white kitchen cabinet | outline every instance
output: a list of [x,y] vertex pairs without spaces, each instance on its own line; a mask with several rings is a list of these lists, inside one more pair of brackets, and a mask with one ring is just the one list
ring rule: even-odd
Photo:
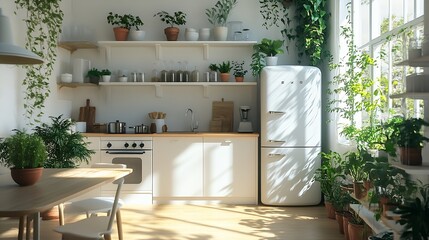
[[153,197],[155,202],[162,202],[162,198],[169,198],[170,200],[197,197],[203,197],[203,141],[202,137],[153,137]]
[[234,199],[232,202],[242,204],[257,204],[257,148],[257,137],[204,137],[204,197],[217,197]]
[[89,148],[87,149],[93,150],[95,153],[91,155],[91,158],[88,164],[84,163],[80,164],[79,168],[80,167],[92,167],[90,166],[94,164],[100,162],[100,138],[98,137],[88,137],[84,140],[89,143],[87,147]]

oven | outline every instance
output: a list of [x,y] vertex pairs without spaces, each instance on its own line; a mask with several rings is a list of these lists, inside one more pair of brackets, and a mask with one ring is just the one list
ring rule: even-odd
[[[105,163],[125,164],[127,168],[131,168],[133,172],[125,177],[121,192],[121,198],[128,203],[152,203],[152,138],[148,137],[102,137],[100,143],[101,155],[100,162]],[[111,196],[116,190],[117,186],[113,183],[104,185],[101,189],[102,196]]]

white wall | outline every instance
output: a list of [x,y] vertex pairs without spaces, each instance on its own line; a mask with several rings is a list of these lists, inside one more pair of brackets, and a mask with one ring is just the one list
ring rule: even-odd
[[[164,97],[160,98],[156,97],[154,87],[148,87],[128,88],[124,87],[108,88],[100,87],[71,89],[67,88],[58,89],[56,83],[61,72],[71,72],[72,68],[71,63],[73,58],[85,58],[91,60],[92,66],[100,69],[108,67],[115,71],[126,68],[130,71],[144,71],[147,79],[151,72],[155,59],[151,56],[133,50],[112,52],[115,57],[110,63],[106,63],[103,49],[89,50],[79,50],[71,54],[67,51],[59,48],[56,70],[50,82],[51,96],[46,103],[45,120],[49,115],[56,116],[60,114],[77,119],[80,106],[84,106],[86,98],[90,98],[93,105],[97,107],[96,122],[105,123],[117,120],[124,121],[130,126],[143,123],[148,124],[147,113],[153,111],[162,111],[167,113],[167,123],[171,130],[186,130],[185,108],[190,107],[194,109],[200,124],[200,131],[208,130],[208,126],[211,115],[211,107],[212,101],[223,99],[234,101],[236,109],[235,116],[235,129],[238,125],[238,106],[243,105],[250,105],[254,110],[250,112],[250,117],[256,124],[257,114],[257,87],[211,87],[209,98],[203,97],[203,87],[163,87]],[[186,27],[200,28],[205,27],[211,27],[205,15],[205,9],[211,7],[215,4],[215,0],[205,1],[186,0],[176,1],[164,0],[152,1],[130,0],[119,1],[113,0],[66,0],[61,3],[65,14],[64,26],[81,25],[94,30],[95,39],[99,41],[114,40],[112,26],[107,23],[106,17],[109,11],[121,14],[129,13],[140,16],[145,24],[143,28],[146,32],[146,40],[164,40],[163,29],[166,25],[153,16],[157,11],[164,10],[170,12],[180,10],[187,13],[187,25],[179,27],[183,30],[178,40],[183,40],[183,32]],[[0,103],[0,136],[6,136],[10,134],[10,129],[25,127],[25,123],[22,119],[22,96],[19,86],[24,73],[16,67],[0,66],[1,75],[9,78],[0,80],[0,100],[6,99]],[[231,13],[230,21],[238,20],[243,22],[243,26],[252,30],[252,40],[258,41],[264,37],[275,39],[281,37],[279,30],[275,29],[266,30],[262,25],[263,20],[259,12],[259,5],[258,1],[239,0],[237,5]],[[185,53],[181,50],[170,52],[171,56],[166,54],[162,60],[172,60],[176,61],[187,60],[190,66],[196,66],[201,71],[205,70],[210,63],[219,63],[224,60],[246,60],[246,64],[250,64],[251,46],[250,48],[226,50],[216,49],[208,60],[203,60],[199,52],[190,51]],[[24,46],[24,31],[17,31],[25,27],[18,16],[13,15],[15,5],[13,0],[1,0],[0,6],[13,23],[15,44]],[[293,49],[290,53],[283,54],[279,60],[279,64],[289,64],[296,63],[295,53]],[[255,81],[249,72],[246,80]]]

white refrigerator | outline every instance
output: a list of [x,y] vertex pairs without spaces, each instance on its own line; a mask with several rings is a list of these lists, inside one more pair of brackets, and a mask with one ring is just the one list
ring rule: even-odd
[[274,66],[266,67],[262,70],[260,94],[261,98],[261,152],[261,202],[267,205],[290,206],[299,206],[318,205],[321,200],[321,192],[319,183],[314,180],[315,170],[319,168],[321,163],[321,73],[318,68],[307,66],[288,66]]

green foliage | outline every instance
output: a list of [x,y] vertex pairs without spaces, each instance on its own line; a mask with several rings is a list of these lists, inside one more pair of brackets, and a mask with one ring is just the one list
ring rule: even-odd
[[89,70],[87,74],[87,77],[98,77],[102,76],[101,71],[100,72],[97,68],[93,68]]
[[346,210],[349,205],[350,204],[354,202],[354,200],[346,190],[342,189],[340,181],[334,181],[332,187],[332,196],[330,200],[335,210],[338,211],[342,212]]
[[341,133],[342,134],[349,139],[353,139],[356,143],[358,151],[379,150],[384,150],[384,144],[387,139],[384,133],[384,127],[380,124],[375,124],[373,125],[369,125],[358,129],[355,125],[349,125],[345,127]]
[[210,64],[209,67],[210,70],[213,71],[218,71],[218,66],[215,64]]
[[129,14],[120,15],[116,13],[114,14],[110,11],[107,17],[107,22],[113,26],[117,26],[122,28],[131,29],[131,27],[135,27],[137,31],[138,29],[139,31],[139,26],[143,26],[144,24],[140,17]]
[[252,74],[255,76],[259,76],[259,75],[263,68],[266,64],[265,61],[265,57],[270,56],[275,56],[278,54],[283,54],[284,50],[282,49],[284,42],[284,40],[273,40],[265,38],[263,38],[260,43],[254,45],[253,48],[254,51],[252,55],[252,64],[251,62]]
[[405,203],[405,204],[399,206],[394,212],[401,215],[401,219],[397,221],[400,225],[404,225],[404,231],[402,232],[401,239],[412,240],[422,240],[429,239],[429,185],[425,185],[419,188],[419,194],[413,198],[409,197]]
[[392,118],[383,126],[385,130],[387,141],[386,139],[385,146],[386,150],[391,156],[396,156],[395,150],[396,146],[403,147],[415,148],[419,148],[423,147],[423,143],[429,141],[429,138],[425,137],[422,132],[422,126],[429,126],[429,123],[420,118],[409,118],[407,119],[401,116],[397,116]]
[[229,61],[223,61],[222,63],[217,65],[217,70],[221,73],[229,73],[232,69],[231,62]]
[[236,77],[244,77],[248,71],[244,69],[244,63],[245,63],[244,61],[240,62],[236,61],[232,61],[233,69],[233,75]]
[[341,167],[343,160],[340,154],[336,152],[331,151],[327,153],[322,152],[322,162],[321,167],[316,170],[315,175],[315,180],[319,182],[321,187],[321,190],[324,196],[327,201],[331,201],[333,198],[333,186],[337,179],[344,177],[342,173]]
[[325,59],[330,57],[330,53],[326,50],[327,36],[327,24],[330,15],[327,11],[326,0],[295,0],[295,12],[290,15],[288,5],[284,5],[284,1],[280,0],[259,0],[260,6],[260,12],[264,20],[263,26],[268,29],[270,26],[282,27],[281,34],[286,38],[290,40],[294,40],[298,49],[298,56],[303,57],[304,55],[308,57],[312,65],[318,65]]
[[237,4],[237,0],[218,0],[215,5],[214,7],[205,10],[205,13],[208,18],[208,20],[211,24],[219,26],[225,26],[227,22],[230,13],[233,7]]
[[57,52],[57,41],[61,32],[62,23],[64,15],[60,7],[61,0],[41,1],[15,0],[16,9],[26,11],[24,20],[27,27],[26,31],[25,44],[26,48],[30,50],[39,56],[44,60],[43,64],[37,65],[26,65],[22,67],[26,70],[26,76],[23,81],[23,86],[26,88],[24,100],[25,117],[29,122],[30,125],[34,125],[34,122],[38,123],[43,115],[43,110],[46,99],[50,96],[49,79],[53,72],[54,66],[56,62]]
[[185,13],[181,11],[174,12],[171,16],[168,12],[164,11],[160,11],[154,15],[154,17],[158,16],[160,17],[162,22],[164,22],[172,27],[173,27],[176,25],[182,25],[186,24],[186,13]]
[[111,71],[108,69],[104,69],[100,71],[100,74],[101,76],[106,75],[111,75]]
[[84,137],[78,132],[71,132],[70,130],[73,122],[67,119],[61,119],[62,115],[55,117],[50,117],[53,123],[49,124],[43,123],[42,125],[35,128],[35,134],[40,137],[44,141],[47,148],[48,158],[44,165],[45,168],[73,168],[78,166],[82,162],[87,163],[94,151],[88,149],[87,147],[88,143],[84,141]]
[[33,134],[29,134],[16,130],[16,134],[9,137],[0,143],[0,163],[7,167],[16,169],[33,168],[43,167],[45,161],[47,156],[45,145],[41,138]]
[[358,152],[350,152],[346,154],[345,158],[345,162],[344,169],[346,174],[350,176],[353,180],[355,182],[361,182],[367,178],[367,173],[363,170],[367,159],[371,157],[366,152],[362,152],[356,151]]

